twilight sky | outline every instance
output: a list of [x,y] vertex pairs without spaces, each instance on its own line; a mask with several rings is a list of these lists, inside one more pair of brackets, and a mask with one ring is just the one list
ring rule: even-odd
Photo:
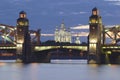
[[[16,20],[18,17],[19,12],[23,10],[27,13],[27,16],[30,22],[30,29],[34,29],[35,30],[41,28],[42,31],[40,32],[44,33],[48,33],[53,34],[56,27],[56,26],[60,26],[61,23],[63,19],[65,19],[64,20],[66,27],[73,27],[77,26],[81,24],[84,25],[88,25],[89,15],[90,17],[92,8],[97,7],[100,11],[100,15],[102,16],[102,20],[104,25],[113,25],[120,24],[120,0],[1,0],[0,3],[0,23],[5,24],[11,25],[15,26],[16,24]],[[42,41],[47,40],[46,38],[41,38],[44,40]],[[53,39],[54,38],[50,38],[48,39]],[[81,37],[81,41],[83,40]]]

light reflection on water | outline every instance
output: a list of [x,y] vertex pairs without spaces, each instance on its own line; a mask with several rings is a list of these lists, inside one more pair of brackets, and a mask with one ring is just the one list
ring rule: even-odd
[[120,65],[101,65],[92,64],[90,65],[86,64],[74,63],[76,64],[68,63],[70,64],[65,63],[61,64],[57,63],[58,64],[46,63],[47,64],[43,63],[33,63],[29,64],[15,63],[2,63],[4,62],[0,63],[0,80],[113,80],[113,79],[115,80],[119,80],[120,78],[119,73],[120,75]]

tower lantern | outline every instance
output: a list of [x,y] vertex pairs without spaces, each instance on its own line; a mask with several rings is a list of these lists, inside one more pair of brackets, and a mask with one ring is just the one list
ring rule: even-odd
[[92,15],[99,15],[99,11],[96,7],[92,9]]
[[29,27],[29,22],[27,18],[26,12],[22,11],[19,13],[19,18],[17,20],[17,26],[22,26],[20,27],[24,26]]
[[20,18],[26,18],[26,12],[22,11],[21,11],[19,15]]

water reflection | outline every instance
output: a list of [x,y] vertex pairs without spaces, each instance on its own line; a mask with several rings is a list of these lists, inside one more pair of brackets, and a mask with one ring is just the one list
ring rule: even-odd
[[115,80],[119,80],[120,76],[119,77],[120,71],[120,65],[100,65],[92,64],[90,65],[86,64],[82,64],[78,63],[74,64],[68,63],[70,64],[63,63],[65,64],[57,64],[59,63],[55,64],[47,63],[48,64],[38,63],[25,64],[19,63],[0,63],[0,80],[110,80],[114,79]]

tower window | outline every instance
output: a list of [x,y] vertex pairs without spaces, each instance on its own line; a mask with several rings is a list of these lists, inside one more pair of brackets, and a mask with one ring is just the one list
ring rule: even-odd
[[20,18],[26,18],[26,15],[24,14],[20,14]]
[[26,18],[26,13],[23,11],[21,11],[19,15],[21,19],[22,18]]
[[23,29],[19,29],[20,33],[22,30]]
[[92,27],[92,29],[95,29],[95,27]]
[[97,15],[97,11],[93,11],[93,15]]

